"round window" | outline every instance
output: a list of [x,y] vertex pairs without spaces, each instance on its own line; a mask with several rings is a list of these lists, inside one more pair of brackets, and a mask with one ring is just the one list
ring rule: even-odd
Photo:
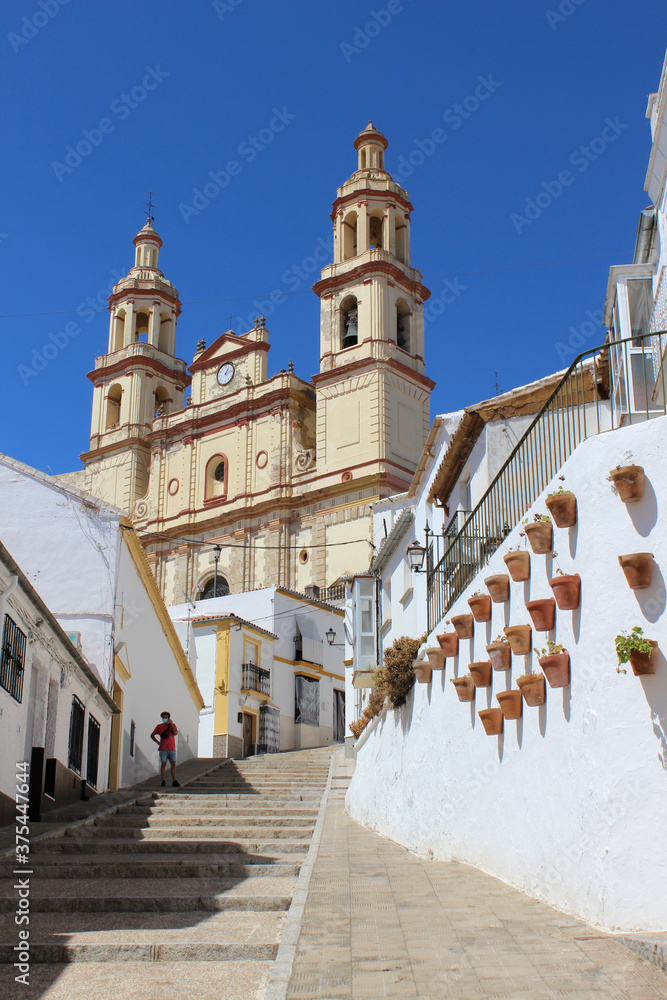
[[220,462],[217,466],[214,473],[214,477],[216,481],[220,483],[224,483],[225,479],[225,462]]
[[299,554],[299,560],[302,565],[308,562],[309,556],[307,549],[302,549]]

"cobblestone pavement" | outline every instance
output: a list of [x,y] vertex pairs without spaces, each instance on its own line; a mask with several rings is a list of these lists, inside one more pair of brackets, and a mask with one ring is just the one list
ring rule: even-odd
[[423,860],[349,819],[344,811],[344,790],[331,790],[318,857],[313,870],[286,1000],[367,1000],[379,998],[427,998],[431,1000],[489,998],[519,1000],[565,1000],[666,1000],[667,976],[612,937],[536,901],[496,879],[466,865]]

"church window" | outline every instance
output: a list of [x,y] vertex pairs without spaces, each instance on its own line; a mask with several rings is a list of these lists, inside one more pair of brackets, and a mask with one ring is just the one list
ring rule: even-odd
[[360,169],[365,169],[366,167],[366,152],[367,151],[363,150],[360,153]]
[[381,149],[378,154],[379,160],[379,167],[380,169],[384,169],[384,153]]
[[227,458],[223,455],[217,454],[210,458],[207,464],[206,471],[205,494],[205,500],[209,500],[226,497],[227,493],[228,467],[228,463]]
[[396,305],[396,343],[399,348],[409,353],[411,349],[410,338],[410,316],[409,309],[406,303],[403,299],[398,299]]
[[122,349],[124,345],[125,327],[125,310],[120,310],[115,318],[114,325],[114,336],[111,350],[116,351]]
[[358,220],[357,213],[352,211],[343,219],[343,260],[349,259],[357,255],[358,251],[357,249],[358,243],[357,235],[358,227]]
[[171,321],[170,316],[166,313],[162,313],[160,317],[160,322],[158,340],[158,349],[165,353],[171,353],[170,335],[171,331]]
[[227,579],[223,576],[218,574],[216,579],[215,575],[203,586],[200,592],[198,600],[206,600],[218,597],[227,596],[230,592],[230,588]]
[[117,427],[120,422],[120,413],[122,394],[122,388],[118,383],[111,386],[107,395],[106,416],[105,429],[109,430]]
[[358,304],[357,299],[353,296],[347,296],[340,305],[340,326],[341,348],[345,348],[355,346],[358,342]]
[[147,342],[148,328],[148,323],[149,321],[147,312],[137,312],[135,326],[135,342],[142,340]]
[[171,401],[168,391],[165,387],[160,386],[155,390],[154,417],[160,417],[166,415],[169,411],[169,404]]
[[376,249],[383,249],[383,218],[381,214],[379,215],[374,213],[370,215],[369,224],[369,245]]

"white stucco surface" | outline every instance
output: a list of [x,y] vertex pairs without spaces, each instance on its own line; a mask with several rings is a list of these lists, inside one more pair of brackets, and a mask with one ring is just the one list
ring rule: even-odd
[[[360,749],[347,803],[350,816],[419,854],[468,862],[559,908],[611,930],[667,930],[667,720],[667,589],[667,520],[661,508],[667,501],[667,417],[591,438],[578,448],[563,469],[565,487],[576,492],[579,522],[572,529],[553,529],[557,557],[533,555],[530,581],[511,584],[510,602],[493,605],[492,623],[476,624],[474,640],[461,641],[457,658],[447,660],[445,672],[434,672],[432,685],[416,684],[406,706],[387,715]],[[539,671],[535,655],[514,656],[511,673],[493,671],[492,688],[477,690],[476,704],[459,703],[450,678],[466,673],[469,661],[488,659],[484,647],[506,624],[529,623],[525,600],[552,596],[548,581],[557,567],[581,574],[581,607],[573,612],[556,611],[556,629],[549,635],[533,632],[533,645],[544,646],[547,637],[565,645],[571,656],[571,686],[547,690],[546,704],[538,709],[524,706],[522,720],[506,721],[501,737],[486,736],[476,711],[497,704],[494,693],[512,686],[530,662]],[[646,637],[657,640],[661,649],[656,675],[643,677],[616,673],[615,634],[642,625]],[[630,461],[644,466],[647,478],[643,501],[626,507],[613,492],[607,478],[610,468]],[[656,556],[651,588],[631,592],[617,561],[619,554],[649,551]],[[507,572],[501,556],[523,540],[518,526],[447,615],[468,613],[467,598],[489,574]],[[429,639],[450,628],[441,622]],[[533,509],[545,512],[543,495]]]

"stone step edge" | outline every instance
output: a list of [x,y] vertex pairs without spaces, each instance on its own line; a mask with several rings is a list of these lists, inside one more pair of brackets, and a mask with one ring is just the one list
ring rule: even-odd
[[646,961],[651,963],[656,966],[664,972],[667,972],[667,938],[658,938],[652,939],[650,932],[644,936],[636,936],[620,935],[617,939],[629,949]]
[[[81,943],[77,944],[51,944],[30,941],[29,953],[31,962],[50,965],[77,962],[150,962],[255,961],[272,961],[276,956],[279,945],[267,943],[224,943],[108,944]],[[13,964],[17,955],[12,944],[0,945],[0,965]]]
[[[71,898],[55,897],[32,897],[31,910],[36,913],[129,913],[138,914],[206,912],[211,913],[227,911],[240,912],[283,912],[289,910],[291,895],[251,895],[242,896],[173,896],[159,900],[154,897],[132,896],[80,896]],[[0,898],[0,913],[14,913],[16,906],[15,899]]]

